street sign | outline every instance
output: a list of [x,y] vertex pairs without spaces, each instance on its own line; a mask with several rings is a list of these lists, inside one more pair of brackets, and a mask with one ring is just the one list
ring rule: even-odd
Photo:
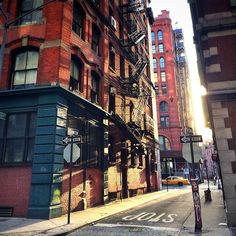
[[202,136],[200,135],[193,135],[189,136],[180,136],[180,143],[184,143],[197,142],[202,142]]
[[[73,144],[73,151],[72,162],[76,162],[80,157],[81,153],[80,152],[80,148],[75,144]],[[70,163],[71,151],[71,144],[68,144],[65,148],[63,154],[63,156],[67,163]]]
[[81,143],[82,139],[82,136],[79,136],[73,137],[68,136],[63,139],[63,143],[67,144],[72,142],[72,138],[73,140],[73,142],[77,143]]

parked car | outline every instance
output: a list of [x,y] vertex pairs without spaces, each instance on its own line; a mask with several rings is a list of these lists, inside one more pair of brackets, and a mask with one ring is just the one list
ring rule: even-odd
[[178,186],[186,185],[190,184],[189,180],[179,176],[168,176],[167,178],[162,180],[162,184],[166,184],[168,183],[170,185],[180,185]]

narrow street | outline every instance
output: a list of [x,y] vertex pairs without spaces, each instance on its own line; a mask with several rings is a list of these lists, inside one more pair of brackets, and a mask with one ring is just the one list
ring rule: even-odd
[[98,236],[107,235],[111,236],[115,235],[119,236],[134,235],[178,235],[182,226],[190,214],[193,209],[193,205],[191,191],[189,193],[181,194],[181,186],[180,188],[180,194],[177,196],[157,203],[156,200],[149,202],[148,204],[142,205],[134,209],[120,213],[97,222],[93,224],[80,229],[69,235]]

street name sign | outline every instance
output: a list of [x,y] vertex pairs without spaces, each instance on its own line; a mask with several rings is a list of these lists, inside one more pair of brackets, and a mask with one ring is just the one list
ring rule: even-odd
[[82,137],[81,136],[77,136],[73,137],[68,136],[63,139],[63,143],[67,144],[72,142],[73,139],[73,142],[77,143],[81,143],[82,139]]
[[184,143],[197,142],[202,142],[202,136],[200,135],[193,135],[189,136],[180,136],[180,143]]

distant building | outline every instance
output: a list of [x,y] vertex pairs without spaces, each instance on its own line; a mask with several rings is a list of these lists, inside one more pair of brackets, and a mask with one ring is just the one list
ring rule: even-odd
[[[20,18],[7,28],[6,46],[3,57],[3,67],[0,82],[0,212],[5,207],[13,207],[13,216],[21,216],[35,218],[54,218],[66,213],[68,208],[69,172],[69,165],[63,158],[63,154],[70,157],[70,149],[62,140],[73,132],[79,136],[76,142],[80,149],[76,148],[74,152],[76,160],[72,169],[71,211],[75,211],[102,204],[117,199],[125,198],[158,190],[160,186],[158,168],[158,147],[154,117],[156,111],[153,107],[152,98],[155,90],[151,80],[149,39],[150,35],[150,25],[153,21],[152,9],[148,7],[149,1],[101,1],[97,0],[51,1],[46,5],[47,1],[11,1],[3,0],[1,7],[9,15],[8,23]],[[3,36],[4,15],[0,13],[0,43]]]
[[226,209],[227,221],[229,226],[236,226],[236,121],[236,64],[235,60],[236,50],[236,19],[235,15],[236,9],[236,1],[232,0],[189,0],[193,24],[194,34],[194,42],[197,50],[199,71],[201,82],[206,89],[205,104],[205,110],[206,120],[212,129],[214,137],[214,144],[218,152],[218,157],[216,158],[220,163],[223,183],[224,199],[226,202]]
[[152,27],[151,37],[152,41],[153,65],[157,107],[160,150],[162,175],[163,179],[169,175],[185,175],[184,170],[188,169],[188,164],[183,157],[182,146],[180,143],[180,136],[190,130],[190,125],[191,118],[189,110],[188,72],[184,46],[183,34],[182,29],[172,29],[171,21],[168,11],[163,10],[161,14],[156,17]]

